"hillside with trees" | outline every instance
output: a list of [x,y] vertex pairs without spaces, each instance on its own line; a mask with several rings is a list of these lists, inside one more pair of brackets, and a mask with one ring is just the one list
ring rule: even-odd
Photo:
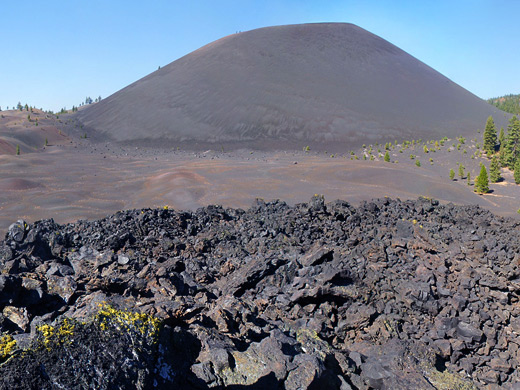
[[493,105],[501,110],[514,114],[520,114],[520,94],[510,94],[499,97],[492,98],[487,100],[487,102]]

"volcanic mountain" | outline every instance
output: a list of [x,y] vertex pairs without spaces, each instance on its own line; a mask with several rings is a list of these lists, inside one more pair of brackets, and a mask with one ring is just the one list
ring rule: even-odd
[[411,139],[437,139],[447,136],[473,136],[478,128],[482,128],[488,115],[497,115],[498,110],[394,45],[356,25],[340,23],[325,23],[269,27],[230,35],[207,45],[167,65],[78,113],[78,118],[93,139],[108,140],[137,145],[185,146],[196,148],[300,148],[306,145],[316,148],[343,149],[365,143]]

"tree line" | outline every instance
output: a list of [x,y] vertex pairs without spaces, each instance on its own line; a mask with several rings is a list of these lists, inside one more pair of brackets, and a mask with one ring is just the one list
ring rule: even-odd
[[520,114],[520,94],[510,94],[504,96],[488,99],[487,102],[502,110],[516,115]]
[[475,182],[475,191],[481,193],[485,193],[489,191],[489,180],[493,183],[501,180],[500,167],[506,167],[514,172],[514,179],[516,184],[520,184],[520,121],[515,114],[510,120],[508,125],[506,134],[502,127],[497,137],[497,130],[492,116],[488,117],[483,136],[483,148],[486,153],[487,157],[491,159],[489,179],[485,166],[481,165],[481,171]]

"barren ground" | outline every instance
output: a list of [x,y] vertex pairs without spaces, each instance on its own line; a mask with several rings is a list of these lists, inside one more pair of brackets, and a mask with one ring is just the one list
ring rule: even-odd
[[[457,204],[478,204],[500,215],[517,216],[519,187],[515,185],[510,171],[503,170],[504,182],[490,185],[492,192],[486,195],[476,195],[467,180],[458,178],[458,162],[462,163],[473,179],[478,175],[480,162],[490,165],[486,158],[474,157],[477,142],[481,142],[481,134],[475,134],[476,141],[466,140],[457,151],[458,139],[450,139],[437,149],[431,143],[427,144],[430,152],[424,153],[424,142],[404,149],[401,144],[390,151],[392,163],[383,162],[384,146],[373,146],[374,161],[362,159],[362,149],[354,150],[357,160],[347,151],[342,155],[323,152],[276,152],[268,153],[244,150],[231,152],[211,151],[196,153],[179,150],[162,151],[138,148],[124,148],[111,144],[94,144],[88,139],[73,139],[66,136],[67,120],[51,126],[55,118],[40,119],[40,126],[21,120],[28,116],[26,112],[3,111],[4,117],[0,123],[0,133],[8,146],[0,157],[0,231],[4,232],[12,221],[23,218],[30,222],[40,219],[53,218],[61,224],[79,219],[96,219],[122,209],[166,206],[177,209],[193,209],[210,204],[246,208],[258,197],[268,200],[279,198],[291,204],[307,201],[316,193],[323,194],[327,200],[344,199],[354,204],[377,197],[389,196],[393,198],[414,199],[422,195]],[[30,142],[23,143],[21,154],[15,156],[15,143],[28,134]],[[455,182],[449,179],[450,167],[457,173]],[[49,139],[48,147],[37,147],[34,141],[42,145],[45,137]],[[414,155],[421,161],[421,168],[416,166],[410,155]]]

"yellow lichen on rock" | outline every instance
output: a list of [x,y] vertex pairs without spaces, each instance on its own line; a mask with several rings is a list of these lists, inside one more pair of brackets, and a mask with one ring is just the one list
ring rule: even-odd
[[53,344],[62,344],[71,342],[71,338],[74,333],[75,325],[73,321],[69,319],[65,318],[58,327],[46,324],[41,325],[36,328],[37,333],[41,336],[41,342],[43,347],[49,350]]
[[460,375],[446,371],[440,372],[436,370],[431,370],[427,375],[428,379],[435,387],[440,390],[476,390],[477,388],[470,382],[462,378]]
[[151,339],[155,342],[160,329],[161,322],[160,319],[144,313],[135,312],[124,310],[119,310],[107,304],[100,304],[100,309],[96,316],[96,320],[102,330],[106,330],[110,327],[114,327],[119,330],[130,333],[137,332],[140,336]]
[[0,338],[0,362],[4,361],[11,356],[14,351],[16,347],[17,342],[13,338],[11,335],[6,334],[1,337]]

